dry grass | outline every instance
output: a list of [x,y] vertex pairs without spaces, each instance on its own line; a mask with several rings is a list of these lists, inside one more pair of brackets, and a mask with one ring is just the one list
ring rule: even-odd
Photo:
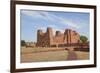
[[[37,62],[50,61],[67,61],[68,51],[64,50],[64,48],[21,48],[21,62]],[[89,59],[89,52],[87,52],[75,51],[76,55],[77,53],[78,60],[84,60]]]

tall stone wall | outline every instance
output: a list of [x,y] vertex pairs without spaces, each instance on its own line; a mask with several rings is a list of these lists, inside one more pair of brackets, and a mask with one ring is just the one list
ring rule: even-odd
[[40,47],[49,47],[55,45],[56,46],[60,45],[67,44],[79,43],[80,41],[80,36],[77,32],[70,29],[66,29],[64,33],[59,32],[61,31],[56,31],[56,33],[57,34],[53,35],[53,29],[49,27],[48,27],[46,32],[45,33],[41,31],[43,30],[38,30],[37,33],[37,46]]
[[43,30],[38,30],[37,35],[37,46],[42,47],[46,47],[50,46],[53,41],[53,37],[52,39],[53,35],[52,28],[47,28],[47,30],[44,34],[44,32],[41,31]]

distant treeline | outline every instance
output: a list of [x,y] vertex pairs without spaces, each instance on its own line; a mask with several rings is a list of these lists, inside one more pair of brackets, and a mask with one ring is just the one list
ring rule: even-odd
[[[86,36],[82,35],[80,37],[80,43],[89,43],[88,38]],[[27,46],[33,43],[35,45],[37,44],[34,42],[28,42],[28,44],[25,40],[21,40],[21,46]]]

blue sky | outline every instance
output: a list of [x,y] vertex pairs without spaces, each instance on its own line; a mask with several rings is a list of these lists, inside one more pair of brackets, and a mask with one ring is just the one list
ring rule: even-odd
[[45,32],[47,28],[48,27],[52,27],[55,34],[56,29],[57,30],[59,30],[63,33],[65,29],[72,29],[78,32],[80,35],[84,35],[88,37],[89,40],[89,33],[90,35],[89,30],[90,23],[89,20],[90,14],[88,13],[80,12],[82,13],[78,12],[64,12],[48,11],[44,11],[28,10],[22,10],[20,11],[21,17],[20,15],[21,21],[21,40],[30,41],[36,42],[37,40],[37,30],[40,29],[41,29]]

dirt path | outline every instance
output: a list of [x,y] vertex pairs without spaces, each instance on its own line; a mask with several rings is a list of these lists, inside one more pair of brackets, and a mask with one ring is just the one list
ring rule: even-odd
[[76,55],[75,51],[68,51],[67,61],[68,60],[77,60],[78,58],[77,53]]

